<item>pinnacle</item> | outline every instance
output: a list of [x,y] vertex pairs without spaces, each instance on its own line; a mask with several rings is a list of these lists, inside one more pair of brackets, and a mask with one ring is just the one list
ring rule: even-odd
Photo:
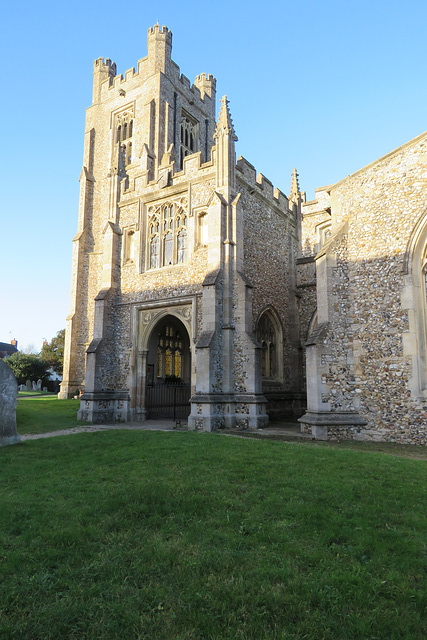
[[225,95],[221,100],[221,107],[219,117],[218,119],[214,137],[217,138],[223,134],[229,134],[234,141],[238,140],[237,136],[236,136],[233,124],[228,105],[229,101]]
[[295,167],[292,173],[291,190],[289,199],[293,199],[299,195],[300,193],[299,183],[298,178],[298,174],[296,169]]

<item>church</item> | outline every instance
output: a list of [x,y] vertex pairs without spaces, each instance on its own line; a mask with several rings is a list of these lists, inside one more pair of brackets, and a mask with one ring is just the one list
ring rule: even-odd
[[100,58],[94,62],[92,104],[87,110],[77,232],[73,242],[71,306],[67,320],[63,379],[59,398],[69,398],[80,392],[79,419],[94,423],[137,421],[155,418],[184,419],[192,430],[263,428],[273,418],[300,419],[301,430],[319,439],[346,438],[425,443],[427,410],[426,315],[427,214],[425,203],[427,170],[426,133],[333,186],[317,189],[315,199],[307,203],[294,170],[288,198],[242,156],[236,159],[235,144],[237,139],[227,99],[223,96],[216,120],[216,80],[202,72],[192,84],[171,58],[172,33],[157,24],[148,30],[147,55],[123,75],[117,75],[114,62]]

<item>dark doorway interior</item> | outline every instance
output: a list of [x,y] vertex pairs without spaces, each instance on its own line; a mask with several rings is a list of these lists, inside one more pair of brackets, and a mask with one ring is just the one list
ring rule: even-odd
[[149,342],[147,381],[146,404],[149,419],[187,419],[190,413],[191,381],[191,356],[189,336],[183,323],[174,316],[168,315],[158,322],[152,332]]

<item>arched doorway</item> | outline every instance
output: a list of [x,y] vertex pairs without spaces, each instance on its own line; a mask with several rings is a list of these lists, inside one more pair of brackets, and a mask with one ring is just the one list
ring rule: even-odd
[[191,356],[190,341],[186,327],[178,318],[172,315],[165,315],[154,326],[149,336],[148,343],[145,404],[148,419],[186,419],[190,413],[191,381]]

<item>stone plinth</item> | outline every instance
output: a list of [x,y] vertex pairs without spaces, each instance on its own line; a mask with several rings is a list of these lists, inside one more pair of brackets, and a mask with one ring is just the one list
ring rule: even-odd
[[99,391],[95,392],[86,392],[81,396],[80,409],[77,414],[78,420],[85,421],[95,424],[102,424],[118,422],[126,422],[130,420],[129,402],[130,400],[129,393],[125,391]]
[[342,438],[349,439],[353,437],[353,433],[362,433],[367,423],[356,411],[343,412],[315,412],[307,411],[298,421],[302,423],[301,432],[307,432],[310,427],[313,439],[324,440],[331,438]]

